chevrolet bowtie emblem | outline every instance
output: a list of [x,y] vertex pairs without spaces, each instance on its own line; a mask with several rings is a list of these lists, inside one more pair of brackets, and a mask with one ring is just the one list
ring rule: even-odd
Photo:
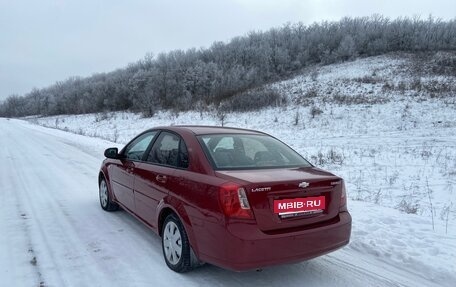
[[302,188],[305,188],[309,186],[309,183],[304,181],[304,182],[299,183],[299,185],[298,186]]

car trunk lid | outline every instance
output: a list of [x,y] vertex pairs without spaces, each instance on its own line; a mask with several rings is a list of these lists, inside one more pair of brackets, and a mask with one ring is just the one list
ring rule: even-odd
[[[249,202],[259,228],[266,232],[289,228],[293,228],[309,226],[336,217],[339,212],[339,207],[342,188],[342,180],[338,177],[330,173],[314,167],[307,167],[303,168],[274,169],[217,171],[217,176],[239,183],[246,189]],[[285,207],[295,207],[290,209],[279,209]],[[310,203],[310,207],[305,207]],[[305,206],[303,210],[302,205]]]

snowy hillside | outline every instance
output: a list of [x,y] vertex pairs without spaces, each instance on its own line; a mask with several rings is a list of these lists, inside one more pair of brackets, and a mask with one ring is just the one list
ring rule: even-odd
[[[195,124],[200,125],[222,125],[255,129],[267,132],[287,143],[316,165],[329,170],[345,178],[348,190],[349,208],[353,214],[353,235],[351,244],[337,255],[348,258],[358,255],[374,257],[399,269],[413,270],[416,276],[401,285],[426,285],[427,279],[449,287],[455,279],[456,265],[453,261],[456,256],[456,131],[456,77],[423,72],[417,74],[413,67],[415,62],[409,56],[389,55],[356,60],[352,62],[312,68],[300,76],[270,85],[288,99],[286,105],[245,113],[229,113],[209,109],[204,111],[180,113],[160,112],[151,118],[143,118],[139,115],[126,112],[34,118],[28,118],[30,122],[52,128],[56,128],[86,136],[103,138],[118,144],[124,144],[135,135],[148,128],[164,125]],[[77,137],[78,141],[85,142],[84,137]]]

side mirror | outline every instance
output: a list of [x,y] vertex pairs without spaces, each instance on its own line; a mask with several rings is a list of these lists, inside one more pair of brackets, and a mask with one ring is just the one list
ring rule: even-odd
[[115,159],[120,159],[122,157],[118,152],[118,148],[109,148],[105,150],[104,155],[106,158]]

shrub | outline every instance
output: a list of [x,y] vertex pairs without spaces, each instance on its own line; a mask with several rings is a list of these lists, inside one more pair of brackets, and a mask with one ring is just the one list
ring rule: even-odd
[[311,88],[311,89],[305,92],[305,93],[301,91],[296,93],[299,94],[294,100],[294,101],[297,105],[308,106],[315,104],[313,99],[319,96],[317,88]]
[[326,102],[332,102],[341,105],[351,105],[364,104],[369,105],[386,103],[390,100],[385,97],[381,96],[373,96],[369,97],[361,95],[351,95],[335,94],[332,98],[330,97],[325,97],[324,100]]
[[318,152],[317,155],[312,155],[311,157],[312,163],[313,161],[316,165],[335,164],[342,165],[344,161],[345,157],[343,153],[339,152],[333,148],[331,148],[326,154],[321,151]]
[[310,110],[310,114],[313,120],[316,116],[317,116],[323,113],[323,112],[324,111],[319,108],[315,106],[312,106]]
[[241,112],[257,110],[263,108],[273,106],[280,106],[286,104],[286,98],[282,96],[279,92],[274,89],[270,87],[261,88],[247,91],[235,95],[222,102],[220,106],[227,111],[239,111]]
[[397,206],[398,209],[408,214],[417,214],[419,207],[420,206],[416,203],[411,202],[410,200],[402,199],[400,203]]
[[300,116],[299,110],[297,110],[295,114],[294,121],[293,123],[295,127],[296,126],[299,124]]
[[374,84],[381,83],[382,81],[380,78],[372,76],[369,76],[365,75],[367,76],[356,78],[353,80],[356,82],[366,84]]

